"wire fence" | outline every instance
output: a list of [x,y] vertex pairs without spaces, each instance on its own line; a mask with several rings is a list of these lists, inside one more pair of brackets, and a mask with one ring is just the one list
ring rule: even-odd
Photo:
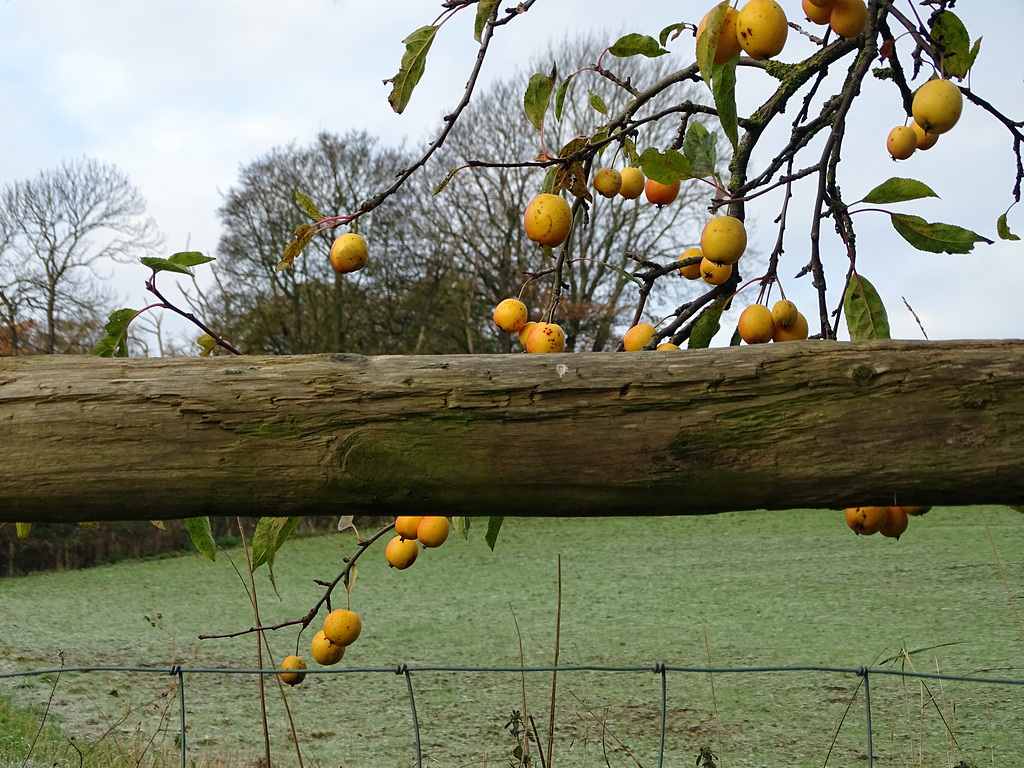
[[[757,691],[765,696],[762,675],[804,675],[819,674],[857,681],[851,694],[837,699],[843,715],[833,719],[834,735],[822,759],[827,768],[840,729],[861,731],[862,753],[857,757],[873,768],[877,760],[875,739],[879,732],[878,722],[873,723],[873,708],[880,706],[873,701],[872,683],[897,678],[903,683],[916,680],[927,693],[922,695],[915,717],[930,709],[941,722],[942,729],[955,746],[958,734],[952,722],[955,705],[945,713],[940,702],[941,695],[928,689],[928,683],[1000,687],[1010,694],[998,702],[1005,711],[993,727],[1011,740],[1000,747],[1000,761],[994,748],[984,757],[986,765],[1020,765],[1024,757],[1024,680],[918,672],[904,669],[872,667],[786,666],[734,667],[685,667],[659,663],[643,666],[603,666],[591,665],[481,667],[467,666],[413,666],[402,664],[393,667],[308,669],[306,675],[391,675],[404,679],[416,768],[424,767],[425,758],[421,719],[417,706],[417,689],[432,675],[511,674],[522,677],[524,696],[526,675],[552,674],[552,689],[559,676],[595,673],[654,675],[657,686],[649,711],[656,713],[656,766],[662,768],[667,764],[693,764],[694,752],[688,753],[687,762],[682,762],[666,748],[666,738],[674,712],[669,695],[677,675],[711,681],[712,699],[717,676],[720,687],[724,678],[758,676]],[[189,766],[189,681],[199,676],[276,676],[282,670],[191,668],[175,665],[163,668],[106,666],[53,668],[0,673],[0,681],[43,677],[54,678],[53,687],[63,675],[106,673],[124,675],[169,676],[175,680],[177,704],[175,742],[182,768]],[[970,751],[960,746],[947,753],[947,764],[952,766],[958,752]],[[976,765],[968,755],[955,764],[967,768]],[[642,765],[637,757],[624,748],[635,765]],[[909,764],[905,755],[893,764]],[[713,704],[716,721],[719,715],[719,703]],[[543,742],[538,734],[533,742],[539,745]]]

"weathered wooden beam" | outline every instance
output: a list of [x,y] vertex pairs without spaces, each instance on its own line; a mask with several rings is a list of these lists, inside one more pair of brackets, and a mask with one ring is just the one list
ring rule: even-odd
[[376,513],[567,515],[701,514],[733,510],[884,504],[1024,503],[1024,341],[838,343],[812,341],[727,349],[609,354],[366,357],[344,354],[315,356],[110,360],[87,357],[0,358],[0,521],[146,520],[205,515],[274,515]]

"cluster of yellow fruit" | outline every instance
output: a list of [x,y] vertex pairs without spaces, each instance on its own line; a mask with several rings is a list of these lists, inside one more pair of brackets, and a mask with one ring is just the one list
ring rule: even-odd
[[700,246],[686,250],[679,258],[680,261],[689,261],[678,270],[687,279],[695,280],[699,278],[712,285],[720,285],[726,282],[732,274],[733,267],[745,251],[747,240],[747,235],[744,224],[740,219],[730,216],[717,216],[706,223],[701,233]]
[[554,353],[563,352],[565,348],[565,333],[558,324],[547,322],[538,322],[528,321],[528,309],[520,299],[508,298],[498,303],[493,313],[493,320],[498,327],[507,332],[516,334],[526,351],[532,353]]
[[849,508],[845,510],[846,521],[849,528],[859,535],[871,535],[880,532],[883,536],[898,539],[908,529],[910,516],[921,516],[930,510],[931,506],[867,506]]
[[450,530],[449,520],[443,516],[398,516],[394,527],[397,535],[386,545],[385,557],[391,567],[402,570],[411,566],[417,558],[420,544],[425,548],[435,548],[440,546],[447,540]]
[[[647,181],[643,173],[639,168],[628,166],[619,171],[613,168],[601,168],[595,173],[592,183],[595,190],[605,198],[611,198],[617,195],[630,200],[636,199],[646,189]],[[675,191],[678,195],[678,184]]]
[[771,310],[766,306],[759,303],[746,307],[740,315],[738,322],[738,334],[748,344],[802,340],[808,337],[808,324],[806,319],[793,302],[784,299],[776,302]]
[[909,126],[898,126],[892,129],[887,138],[887,150],[895,160],[905,160],[912,156],[916,150],[928,150],[938,141],[939,135],[952,129],[960,118],[963,104],[962,94],[958,86],[947,79],[935,78],[923,84],[916,92],[912,104],[913,120]]
[[[311,655],[317,663],[326,666],[338,663],[344,655],[346,648],[358,638],[361,632],[362,624],[359,616],[356,612],[345,609],[337,609],[330,612],[324,621],[323,628],[317,632],[311,643]],[[282,661],[281,670],[285,670],[281,676],[282,682],[294,686],[305,680],[307,665],[305,659],[297,655],[289,655]]]
[[332,266],[338,273],[345,274],[360,270],[366,265],[368,258],[368,247],[364,238],[356,233],[345,233],[336,238],[330,250],[329,258]]
[[851,38],[856,37],[864,31],[867,22],[868,10],[865,0],[802,0],[802,8],[806,17],[810,22],[820,25],[829,25],[836,34],[845,38]]

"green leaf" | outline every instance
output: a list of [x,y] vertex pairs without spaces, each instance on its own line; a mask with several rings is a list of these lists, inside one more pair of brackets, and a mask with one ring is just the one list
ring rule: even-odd
[[17,538],[23,541],[28,538],[33,523],[25,523],[19,522],[15,524]]
[[669,52],[660,46],[657,40],[649,36],[636,33],[631,33],[622,37],[607,50],[611,55],[622,58],[640,55],[650,58],[659,57]]
[[1020,237],[1013,233],[1011,231],[1008,225],[1007,217],[1007,213],[1003,213],[999,218],[997,222],[997,232],[1000,239],[1011,241],[1019,241]]
[[639,166],[639,155],[636,150],[635,142],[632,138],[626,137],[623,142],[622,147],[624,156],[629,165],[635,166]]
[[919,217],[903,214],[891,214],[892,223],[897,232],[914,247],[923,251],[936,253],[965,254],[972,252],[975,242],[984,242],[991,245],[992,241],[969,230],[953,225],[938,223],[930,223]]
[[303,224],[296,231],[296,238],[286,244],[283,257],[281,261],[276,267],[276,271],[280,271],[286,269],[291,268],[295,260],[309,243],[317,232],[311,226]]
[[566,98],[570,82],[572,81],[576,73],[573,73],[564,79],[557,92],[555,98],[555,116],[557,120],[560,120],[562,115],[565,98]]
[[1020,513],[1024,514],[1024,505],[1006,505],[1010,508]]
[[663,47],[671,40],[675,40],[686,30],[688,25],[682,21],[668,26],[661,30],[659,37],[659,42]]
[[930,197],[939,197],[932,189],[922,182],[913,179],[895,178],[889,179],[872,190],[861,202],[872,204],[886,204],[902,202]]
[[844,309],[850,338],[854,341],[873,339],[890,339],[890,331],[884,304],[872,284],[864,277],[855,273],[851,277],[844,298]]
[[499,0],[478,0],[477,10],[474,28],[474,37],[477,42],[482,42],[482,34],[488,21],[493,15],[495,10],[500,4]]
[[452,523],[455,529],[464,539],[468,540],[469,531],[471,523],[471,518],[466,516],[452,516]]
[[684,157],[691,163],[691,173],[694,178],[704,178],[714,175],[717,163],[716,134],[708,131],[701,123],[695,121],[690,124],[684,139],[683,150]]
[[266,562],[269,570],[273,571],[273,564],[277,553],[301,518],[297,517],[262,517],[258,523],[252,539],[252,567],[254,571]]
[[728,296],[720,295],[706,308],[694,324],[691,330],[688,342],[688,349],[708,348],[712,340],[720,329],[720,318],[729,300]]
[[735,94],[736,88],[736,71],[738,56],[724,64],[717,64],[712,66],[712,88],[713,96],[720,122],[726,135],[734,149],[738,146],[738,120]]
[[191,270],[184,266],[176,264],[169,259],[154,257],[143,257],[138,260],[144,265],[156,272],[165,271],[173,272],[192,276],[193,274]]
[[204,334],[197,338],[196,343],[203,349],[199,354],[200,357],[209,357],[217,345],[217,341],[211,334]]
[[138,315],[138,311],[128,308],[122,308],[111,313],[105,326],[106,335],[98,341],[92,350],[93,355],[107,358],[128,356],[127,342],[128,338],[127,329],[132,320]]
[[395,76],[385,81],[393,83],[393,88],[388,100],[395,112],[401,114],[408,104],[413,91],[424,73],[426,57],[435,38],[439,26],[427,25],[416,30],[402,41],[407,46],[401,61],[400,70]]
[[724,0],[710,11],[701,34],[697,37],[696,50],[697,63],[703,80],[710,85],[712,81],[712,75],[714,64],[714,59],[717,49],[722,26],[726,17],[730,0]]
[[684,180],[694,178],[692,162],[681,153],[676,150],[668,150],[664,153],[652,147],[645,150],[636,160],[647,177],[663,184],[669,184],[679,180]]
[[601,96],[591,91],[590,94],[590,105],[598,112],[607,116],[607,107]]
[[504,516],[490,516],[488,520],[488,527],[485,536],[485,542],[493,552],[498,535],[504,519]]
[[539,131],[543,131],[543,123],[553,90],[557,73],[554,65],[551,74],[547,75],[540,73],[533,75],[530,79],[524,97],[524,110],[531,123]]
[[737,347],[741,345],[742,338],[740,334],[737,326],[730,340],[730,347]]
[[967,29],[959,18],[953,12],[946,10],[932,15],[930,35],[940,52],[942,69],[947,75],[960,79],[964,78],[972,66],[980,50],[980,37],[972,47]]
[[461,168],[462,167],[451,169],[443,180],[433,189],[433,195],[440,194],[448,185]]
[[206,256],[200,252],[186,251],[188,252],[178,252],[169,256],[168,261],[179,266],[188,267],[196,266],[208,263],[214,261],[215,257]]
[[185,519],[187,529],[189,532],[194,545],[198,551],[212,561],[215,561],[216,549],[216,544],[213,538],[209,518],[207,517],[194,517]]
[[633,282],[639,287],[643,287],[643,282],[633,274],[631,274],[622,268],[610,263],[594,259],[592,261],[605,267],[615,272],[627,280]]
[[299,190],[295,190],[295,195],[298,202],[301,207],[313,221],[320,221],[326,218],[319,210],[313,202],[311,198]]

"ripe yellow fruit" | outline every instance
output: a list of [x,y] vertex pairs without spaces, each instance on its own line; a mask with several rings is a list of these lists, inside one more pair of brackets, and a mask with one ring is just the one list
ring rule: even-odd
[[749,0],[739,12],[736,23],[738,41],[745,52],[754,60],[764,60],[777,55],[783,50],[788,34],[788,21],[782,7],[774,0]]
[[908,516],[904,509],[898,506],[890,506],[888,509],[888,515],[886,521],[879,530],[883,536],[898,539],[907,529],[909,525]]
[[847,508],[845,512],[847,525],[858,535],[871,535],[878,532],[888,519],[889,508],[885,506],[871,506],[863,507]]
[[669,342],[664,342],[659,344],[655,349],[659,351],[674,350],[678,350],[681,348],[679,346],[673,343]]
[[738,331],[741,338],[748,344],[766,343],[772,340],[774,329],[771,310],[759,303],[747,307],[742,311],[738,321]]
[[531,330],[527,339],[526,348],[528,353],[559,353],[565,350],[565,334],[559,325],[553,323],[537,322]]
[[524,224],[526,233],[529,239],[542,245],[553,247],[560,246],[568,237],[572,224],[572,215],[571,208],[566,200],[557,194],[543,193],[531,199],[524,215]]
[[832,6],[829,21],[830,26],[837,35],[850,39],[858,36],[866,29],[868,10],[865,0],[836,0]]
[[[714,64],[723,64],[738,56],[742,50],[736,32],[736,24],[738,16],[738,11],[730,5],[722,22],[714,58]],[[710,11],[708,11],[697,26],[697,39],[699,40],[704,32]]]
[[332,245],[329,257],[331,265],[337,272],[345,274],[360,270],[364,267],[368,259],[368,246],[363,237],[355,233],[346,233],[339,236]]
[[530,333],[537,324],[536,322],[532,321],[526,323],[522,329],[518,333],[518,338],[524,349],[527,345],[527,340]]
[[700,269],[701,265],[700,261],[704,255],[700,248],[691,248],[683,252],[679,259],[681,261],[693,258],[699,260],[688,266],[680,267],[679,272],[682,276],[690,280],[695,280],[701,278],[701,273]]
[[824,8],[829,7],[830,8],[837,0],[808,0],[813,5]]
[[931,510],[932,506],[904,506],[900,507],[910,516],[919,516],[924,514]]
[[424,547],[433,548],[441,546],[446,540],[450,531],[450,525],[448,519],[443,516],[425,516],[418,527],[417,536],[419,541]]
[[786,327],[776,326],[773,335],[773,342],[781,342],[807,339],[809,332],[808,323],[805,316],[801,313],[797,311],[797,318],[790,326]]
[[887,138],[886,146],[889,153],[895,160],[903,160],[907,159],[913,155],[917,148],[917,135],[913,128],[909,126],[897,126],[891,130]]
[[417,528],[423,516],[397,516],[395,526],[395,532],[404,539],[415,539],[417,534]]
[[332,665],[337,663],[343,658],[345,651],[345,646],[337,645],[328,640],[322,629],[316,633],[311,643],[311,655],[318,664],[326,666]]
[[732,273],[733,269],[732,264],[721,264],[710,261],[706,256],[701,263],[701,276],[704,281],[712,285],[722,285],[728,280]]
[[912,104],[913,120],[928,133],[941,134],[952,129],[961,116],[963,102],[961,90],[952,81],[941,79],[933,79],[923,84],[915,94]]
[[637,199],[644,190],[645,184],[645,177],[642,171],[638,168],[630,166],[622,169],[620,172],[622,182],[619,190],[619,194],[626,199]]
[[783,299],[778,301],[773,305],[771,314],[773,323],[776,327],[788,328],[797,321],[799,313],[795,304],[787,300]]
[[829,25],[832,5],[818,6],[811,0],[802,0],[802,9],[807,19],[811,22],[820,25]]
[[385,557],[390,566],[399,570],[403,570],[411,566],[415,561],[418,555],[418,544],[416,538],[412,538],[408,539],[401,536],[395,536],[388,543],[385,550]]
[[623,344],[626,351],[637,351],[643,349],[651,340],[655,332],[654,326],[646,322],[642,322],[627,330],[623,339]]
[[711,261],[721,264],[735,264],[743,254],[747,243],[747,235],[744,224],[740,219],[730,216],[717,216],[708,221],[702,230],[701,239],[701,249],[705,258]]
[[593,188],[600,194],[606,198],[611,198],[618,194],[622,185],[622,178],[621,174],[618,170],[611,168],[601,168],[595,174],[593,180]]
[[517,333],[527,324],[528,312],[526,305],[518,299],[508,298],[500,301],[493,312],[493,319],[496,325],[503,330],[510,333]]
[[307,665],[305,659],[296,655],[288,655],[282,662],[280,669],[287,670],[280,675],[282,682],[294,687],[305,679],[306,674],[303,670],[307,670]]
[[651,179],[647,179],[645,185],[645,196],[650,203],[661,206],[670,204],[677,198],[681,184],[678,180],[670,184],[662,184]]
[[354,642],[360,636],[362,624],[359,615],[351,610],[343,609],[335,609],[329,613],[324,622],[323,631],[327,639],[339,646],[347,646]]
[[916,122],[912,120],[910,126],[915,132],[917,140],[917,149],[924,151],[929,149],[935,145],[939,137],[938,133],[927,133]]

